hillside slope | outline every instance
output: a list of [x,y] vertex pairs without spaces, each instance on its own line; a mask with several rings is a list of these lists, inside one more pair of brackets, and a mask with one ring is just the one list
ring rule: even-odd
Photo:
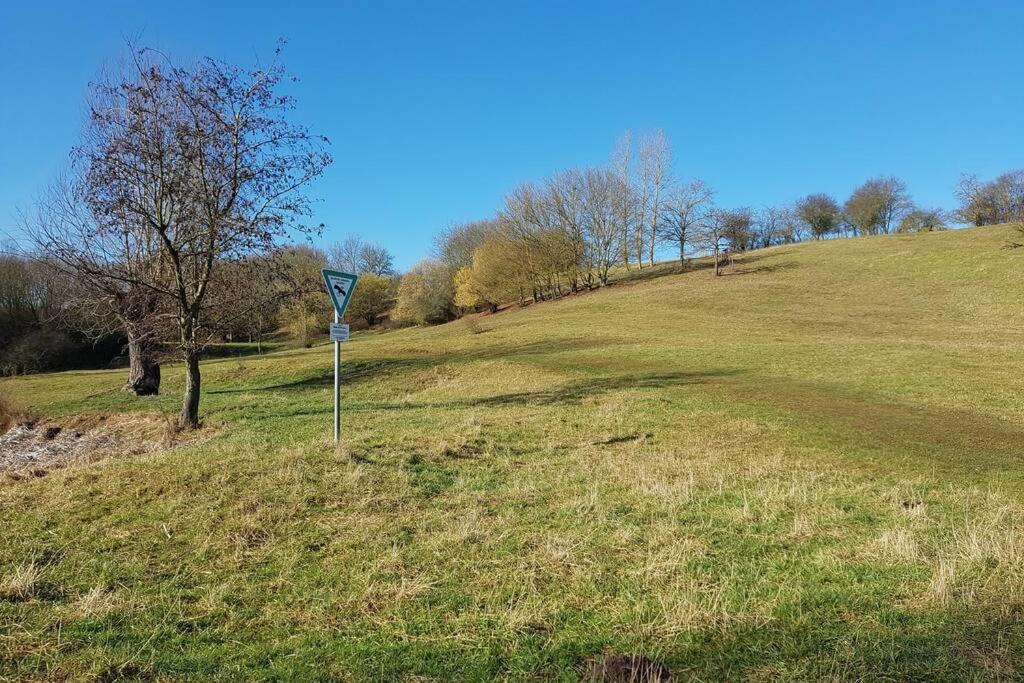
[[[344,450],[330,447],[331,361],[329,347],[206,362],[203,414],[213,436],[201,444],[56,471],[41,479],[0,484],[0,677],[162,676],[344,678],[572,678],[619,656],[642,655],[681,675],[759,679],[1009,678],[1024,667],[1024,304],[1020,286],[1024,249],[1005,249],[1011,229],[999,226],[941,233],[842,240],[772,248],[744,255],[718,279],[705,270],[625,281],[602,291],[446,326],[358,336],[343,348]],[[174,411],[180,396],[179,368],[168,368],[165,396],[143,401],[120,393],[118,372],[82,372],[4,380],[0,390],[44,414]]]

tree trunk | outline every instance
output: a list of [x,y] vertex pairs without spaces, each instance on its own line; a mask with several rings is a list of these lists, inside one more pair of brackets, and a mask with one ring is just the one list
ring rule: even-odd
[[657,212],[654,216],[649,237],[648,251],[649,265],[653,267],[655,264],[655,250],[657,234]]
[[186,374],[186,384],[181,413],[179,419],[179,427],[186,429],[195,429],[199,427],[199,409],[201,378],[198,352],[190,350],[185,352]]
[[131,392],[138,396],[158,395],[159,391],[161,378],[159,363],[155,359],[149,341],[129,328],[128,333],[129,377],[123,389]]

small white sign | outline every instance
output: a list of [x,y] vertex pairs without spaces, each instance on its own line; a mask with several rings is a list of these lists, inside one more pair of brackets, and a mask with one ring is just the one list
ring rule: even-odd
[[344,342],[349,340],[349,324],[345,323],[332,323],[330,326],[330,340],[333,342]]

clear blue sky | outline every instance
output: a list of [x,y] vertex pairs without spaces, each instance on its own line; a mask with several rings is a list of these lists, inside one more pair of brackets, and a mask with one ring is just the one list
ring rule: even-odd
[[60,168],[82,122],[85,87],[103,63],[123,55],[125,36],[183,57],[207,54],[243,64],[271,54],[277,37],[287,38],[286,63],[297,76],[301,120],[332,139],[335,162],[315,191],[322,198],[318,218],[330,225],[325,241],[353,231],[388,245],[404,268],[426,253],[436,230],[452,221],[487,217],[516,182],[539,179],[567,166],[604,163],[621,132],[662,127],[672,140],[679,174],[700,176],[716,188],[721,204],[760,206],[823,190],[842,200],[856,184],[879,173],[902,176],[921,205],[953,206],[952,188],[962,171],[987,177],[1024,165],[1024,1],[846,2],[329,2],[35,2],[7,1],[0,8],[0,233],[11,230],[17,206],[25,206]]

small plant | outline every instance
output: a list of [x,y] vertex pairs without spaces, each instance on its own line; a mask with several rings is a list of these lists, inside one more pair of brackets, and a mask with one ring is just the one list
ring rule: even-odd
[[11,575],[5,577],[0,586],[0,599],[11,601],[26,601],[34,595],[41,572],[34,562],[19,566]]

